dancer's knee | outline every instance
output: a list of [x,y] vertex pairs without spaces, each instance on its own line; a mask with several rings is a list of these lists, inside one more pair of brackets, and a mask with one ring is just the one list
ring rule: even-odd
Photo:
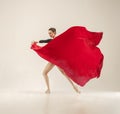
[[48,72],[49,71],[43,71],[42,75],[43,73],[43,76],[47,76]]

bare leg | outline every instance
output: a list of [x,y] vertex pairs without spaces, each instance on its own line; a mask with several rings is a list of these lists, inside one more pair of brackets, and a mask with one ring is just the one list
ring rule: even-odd
[[50,89],[49,82],[48,73],[55,65],[49,62],[45,67],[43,71],[43,75],[47,86],[47,91],[46,89],[45,93],[50,93]]
[[72,80],[67,76],[63,70],[63,68],[62,70],[59,66],[58,68],[62,74],[66,77],[73,87],[76,92],[79,93],[80,93],[80,92],[77,87],[73,84]]

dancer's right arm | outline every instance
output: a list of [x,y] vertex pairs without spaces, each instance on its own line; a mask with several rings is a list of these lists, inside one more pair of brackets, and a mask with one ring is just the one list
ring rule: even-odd
[[48,39],[44,40],[40,40],[39,43],[47,43],[51,41],[53,39]]

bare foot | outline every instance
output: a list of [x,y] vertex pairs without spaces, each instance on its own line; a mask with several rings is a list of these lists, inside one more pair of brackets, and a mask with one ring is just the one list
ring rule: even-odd
[[80,93],[80,91],[77,86],[75,86],[73,87],[76,92],[79,93]]
[[46,94],[50,94],[50,90],[48,88],[45,92]]

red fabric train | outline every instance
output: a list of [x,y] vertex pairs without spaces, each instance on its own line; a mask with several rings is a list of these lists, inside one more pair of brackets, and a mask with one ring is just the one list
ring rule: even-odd
[[31,47],[39,56],[52,63],[62,68],[67,75],[69,77],[76,83],[81,86],[83,86],[91,79],[96,77],[97,79],[100,75],[103,64],[103,61],[104,57],[100,50],[97,46],[102,38],[103,34],[103,32],[92,32],[87,30],[86,27],[80,26],[73,26],[58,36],[54,38],[54,39],[44,46],[42,47],[39,46],[35,43],[32,44]]

